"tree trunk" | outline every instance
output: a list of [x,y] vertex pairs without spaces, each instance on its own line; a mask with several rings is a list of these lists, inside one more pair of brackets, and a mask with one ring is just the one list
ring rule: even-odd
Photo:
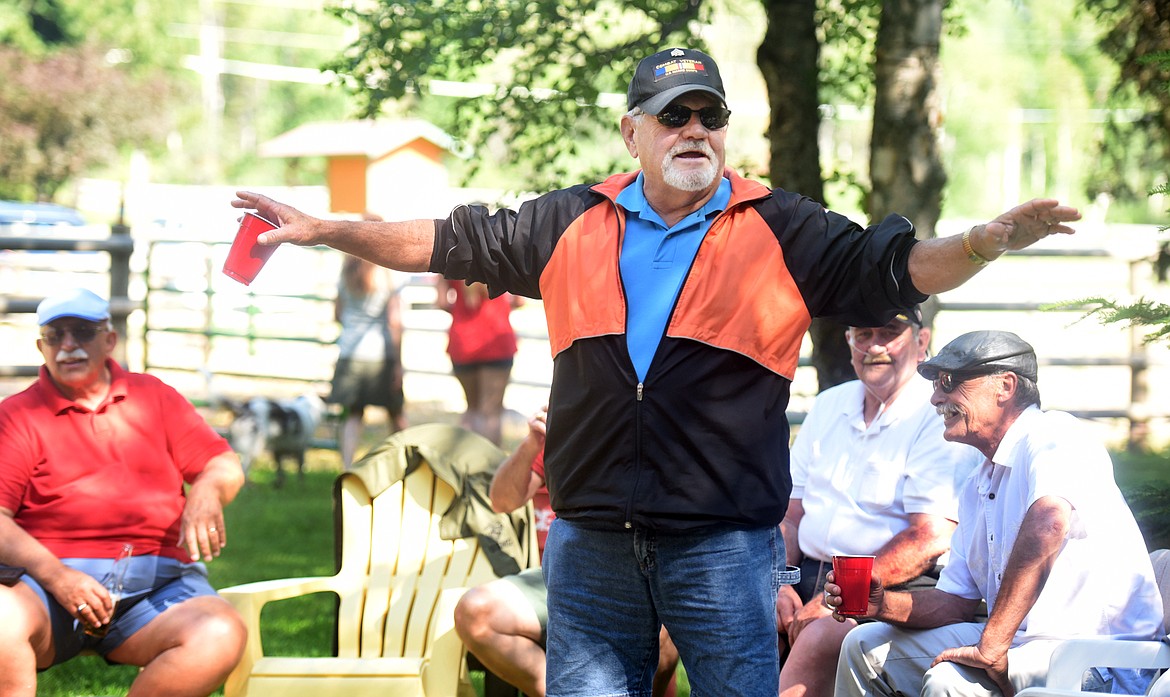
[[947,178],[938,154],[937,129],[941,119],[939,87],[939,46],[944,0],[884,0],[875,48],[875,98],[870,167],[872,187],[868,213],[874,222],[891,213],[897,213],[909,219],[920,239],[933,238],[940,213],[942,190]]
[[[763,0],[767,16],[767,31],[757,54],[757,60],[767,86],[770,111],[768,135],[771,144],[770,180],[773,187],[801,194],[826,205],[818,139],[820,123],[818,84],[820,44],[816,32],[816,0]],[[844,326],[831,320],[815,319],[810,328],[813,367],[817,370],[819,390],[856,378],[850,363],[849,349],[843,338]]]
[[757,52],[757,61],[767,88],[770,113],[768,136],[771,146],[769,168],[772,187],[802,194],[824,204],[824,188],[820,165],[818,136],[820,123],[818,85],[818,68],[820,45],[817,37],[815,20],[816,0],[763,0],[767,16],[767,29],[762,43]]

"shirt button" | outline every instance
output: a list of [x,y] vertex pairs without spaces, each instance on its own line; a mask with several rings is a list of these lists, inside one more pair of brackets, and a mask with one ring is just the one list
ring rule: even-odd
[[993,492],[991,493],[989,493],[988,497],[990,500],[994,500],[995,498],[995,493]]

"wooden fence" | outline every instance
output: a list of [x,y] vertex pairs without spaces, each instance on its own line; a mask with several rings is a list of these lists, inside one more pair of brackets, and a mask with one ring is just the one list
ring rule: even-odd
[[[326,248],[281,248],[253,286],[245,288],[219,273],[227,243],[183,240],[144,240],[137,246],[125,225],[115,225],[103,240],[0,236],[0,251],[9,270],[44,267],[48,261],[38,253],[109,255],[104,267],[114,322],[123,341],[118,359],[134,369],[158,373],[198,403],[207,392],[208,370],[224,392],[257,392],[256,384],[283,384],[287,390],[326,390],[335,357],[336,327],[331,309],[342,255]],[[1153,360],[1135,332],[1114,327],[1094,330],[1124,344],[1123,350],[1082,352],[1040,346],[1032,336],[1059,314],[1068,325],[1082,313],[1073,307],[1053,313],[1043,303],[999,298],[987,289],[976,288],[966,295],[944,295],[935,319],[936,347],[964,330],[992,326],[1014,329],[1037,346],[1040,364],[1046,369],[1074,369],[1078,380],[1116,390],[1118,378],[1100,377],[1108,369],[1124,371],[1127,393],[1110,405],[1049,397],[1049,384],[1044,385],[1046,407],[1065,409],[1086,418],[1124,421],[1132,448],[1146,445],[1151,421],[1165,421],[1168,410],[1150,400],[1149,370],[1164,367],[1161,354]],[[433,292],[428,275],[404,276],[405,347],[417,347],[404,355],[408,400],[417,399],[409,384],[422,378],[446,382],[448,392],[459,393],[444,353],[446,316],[430,308]],[[1074,271],[1087,276],[1128,274],[1126,292],[1134,291],[1148,270],[1097,249],[1039,250],[1014,254],[991,268],[1023,264],[1034,270],[1044,263],[1097,271]],[[517,327],[523,349],[511,385],[547,395],[550,362],[538,304]],[[22,296],[0,276],[0,319],[11,328],[22,327],[35,340],[35,323],[26,315],[35,311],[39,295]],[[806,357],[795,385],[790,417],[799,423],[816,387]],[[37,366],[0,363],[0,379],[35,376]],[[1063,288],[1045,303],[1085,296]],[[1021,284],[989,279],[988,289]],[[1035,289],[1020,288],[1018,295],[1035,298]]]

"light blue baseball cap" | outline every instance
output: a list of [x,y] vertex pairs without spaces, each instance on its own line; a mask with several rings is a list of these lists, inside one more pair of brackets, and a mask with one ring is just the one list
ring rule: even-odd
[[88,289],[76,288],[44,298],[37,308],[37,317],[38,325],[43,326],[57,319],[65,317],[75,317],[96,322],[110,319],[109,302]]

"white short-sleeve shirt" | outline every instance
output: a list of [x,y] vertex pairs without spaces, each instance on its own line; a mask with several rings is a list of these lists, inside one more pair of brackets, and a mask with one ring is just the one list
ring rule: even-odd
[[960,519],[951,544],[951,556],[936,588],[964,598],[985,598],[989,611],[993,611],[1007,563],[1028,507],[1042,496],[1059,496],[1074,506],[1071,529],[1042,591],[1017,633],[1015,645],[1032,639],[1103,635],[1121,639],[1153,639],[1159,631],[1164,613],[1145,543],[1132,514],[1114,480],[1112,463],[1103,445],[1087,435],[1080,421],[1065,412],[1045,412],[1031,406],[1010,427],[991,461],[985,461],[967,481],[960,496]]
[[798,432],[791,452],[792,498],[802,500],[804,514],[799,526],[799,545],[804,556],[827,561],[835,554],[872,554],[908,526],[910,513],[926,513],[957,521],[957,491],[969,472],[984,459],[975,448],[943,440],[943,421],[929,401],[932,390],[929,381],[914,378],[897,397],[867,428],[863,416],[864,386],[859,379],[830,388],[819,395]]

